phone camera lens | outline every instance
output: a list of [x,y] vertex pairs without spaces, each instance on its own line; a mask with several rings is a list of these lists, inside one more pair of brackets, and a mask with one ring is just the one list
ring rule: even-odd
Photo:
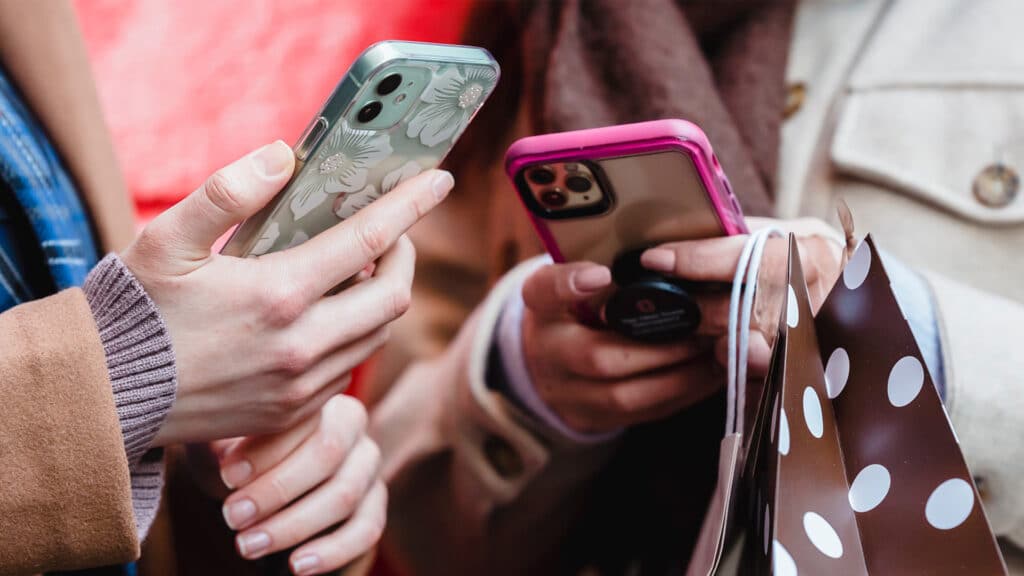
[[383,96],[390,94],[396,90],[400,85],[402,81],[402,75],[395,73],[397,74],[392,74],[386,77],[377,85],[376,90],[377,94]]
[[592,186],[592,181],[587,177],[580,175],[572,175],[567,178],[565,182],[566,187],[570,189],[571,191],[581,193],[590,190]]
[[553,183],[555,179],[555,173],[550,168],[544,167],[538,167],[529,172],[529,178],[534,184],[545,185]]
[[361,108],[358,113],[357,120],[361,123],[368,123],[378,116],[382,109],[382,104],[378,101],[372,101]]
[[567,203],[567,196],[558,190],[551,189],[543,192],[540,197],[543,203],[548,206],[557,208],[563,206]]

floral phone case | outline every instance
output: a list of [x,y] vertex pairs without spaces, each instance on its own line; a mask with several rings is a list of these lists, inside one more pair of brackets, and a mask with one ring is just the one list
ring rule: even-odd
[[293,178],[269,205],[241,224],[221,251],[232,256],[256,256],[293,247],[347,218],[391,190],[406,179],[439,165],[493,90],[499,78],[499,67],[487,50],[477,47],[391,41],[372,45],[357,60],[295,146],[297,167]]

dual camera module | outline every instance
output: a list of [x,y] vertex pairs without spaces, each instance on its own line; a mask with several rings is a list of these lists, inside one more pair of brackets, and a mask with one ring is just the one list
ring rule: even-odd
[[[387,76],[376,86],[375,91],[377,95],[382,97],[387,96],[393,93],[401,86],[403,79],[402,75],[398,73],[394,73]],[[373,121],[381,112],[383,108],[382,102],[378,100],[372,100],[361,108],[357,115],[357,120],[364,124]]]

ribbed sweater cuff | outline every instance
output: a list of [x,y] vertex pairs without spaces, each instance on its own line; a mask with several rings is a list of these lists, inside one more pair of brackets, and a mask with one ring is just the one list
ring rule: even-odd
[[115,402],[131,474],[135,518],[140,538],[145,536],[158,508],[162,481],[162,450],[149,450],[152,441],[167,415],[175,399],[177,382],[174,355],[169,334],[155,304],[122,261],[114,254],[110,254],[91,271],[83,287],[87,300],[94,315],[104,349]]

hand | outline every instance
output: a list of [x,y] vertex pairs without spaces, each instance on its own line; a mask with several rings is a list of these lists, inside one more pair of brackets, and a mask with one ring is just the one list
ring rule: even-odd
[[709,397],[724,383],[724,377],[710,353],[710,340],[695,337],[679,342],[654,345],[628,340],[614,332],[597,330],[583,325],[571,313],[577,304],[594,300],[612,284],[609,269],[589,262],[544,266],[525,281],[522,292],[526,307],[523,320],[523,341],[526,363],[536,390],[544,402],[574,431],[591,434],[608,432],[636,424],[663,418]]
[[[641,263],[648,269],[692,281],[723,282],[731,284],[747,235],[667,243],[646,251],[641,258]],[[785,290],[788,258],[788,238],[777,237],[769,240],[764,250],[755,297],[755,310],[748,357],[748,375],[762,378],[767,372]],[[839,235],[824,222],[814,219],[783,221],[752,218],[747,220],[754,229],[770,225],[796,235],[802,268],[813,310],[817,312],[840,274],[842,263],[843,245]],[[723,366],[727,361],[728,294],[697,295],[702,314],[702,322],[699,332],[716,338],[715,355]]]
[[380,539],[386,519],[387,489],[379,476],[381,457],[377,446],[366,434],[367,415],[361,403],[350,397],[338,395],[331,398],[318,413],[290,430],[276,435],[242,440],[227,448],[221,457],[221,475],[226,485],[238,489],[225,500],[224,515],[228,526],[240,532],[235,540],[239,553],[247,559],[254,559],[301,544],[288,558],[292,571],[298,575],[318,574],[338,569],[368,551]]
[[[256,258],[243,259],[211,253],[211,245],[231,227],[260,209],[283,187],[293,172],[294,156],[286,145],[277,141],[218,171],[198,190],[151,222],[121,257],[160,309],[173,343],[178,373],[178,396],[155,440],[155,446],[282,431],[314,412],[347,385],[350,371],[382,345],[387,335],[386,325],[403,313],[409,304],[415,254],[404,232],[442,200],[454,182],[447,172],[429,171],[411,179],[349,219],[294,248]],[[379,258],[372,277],[329,298],[323,295]]]

